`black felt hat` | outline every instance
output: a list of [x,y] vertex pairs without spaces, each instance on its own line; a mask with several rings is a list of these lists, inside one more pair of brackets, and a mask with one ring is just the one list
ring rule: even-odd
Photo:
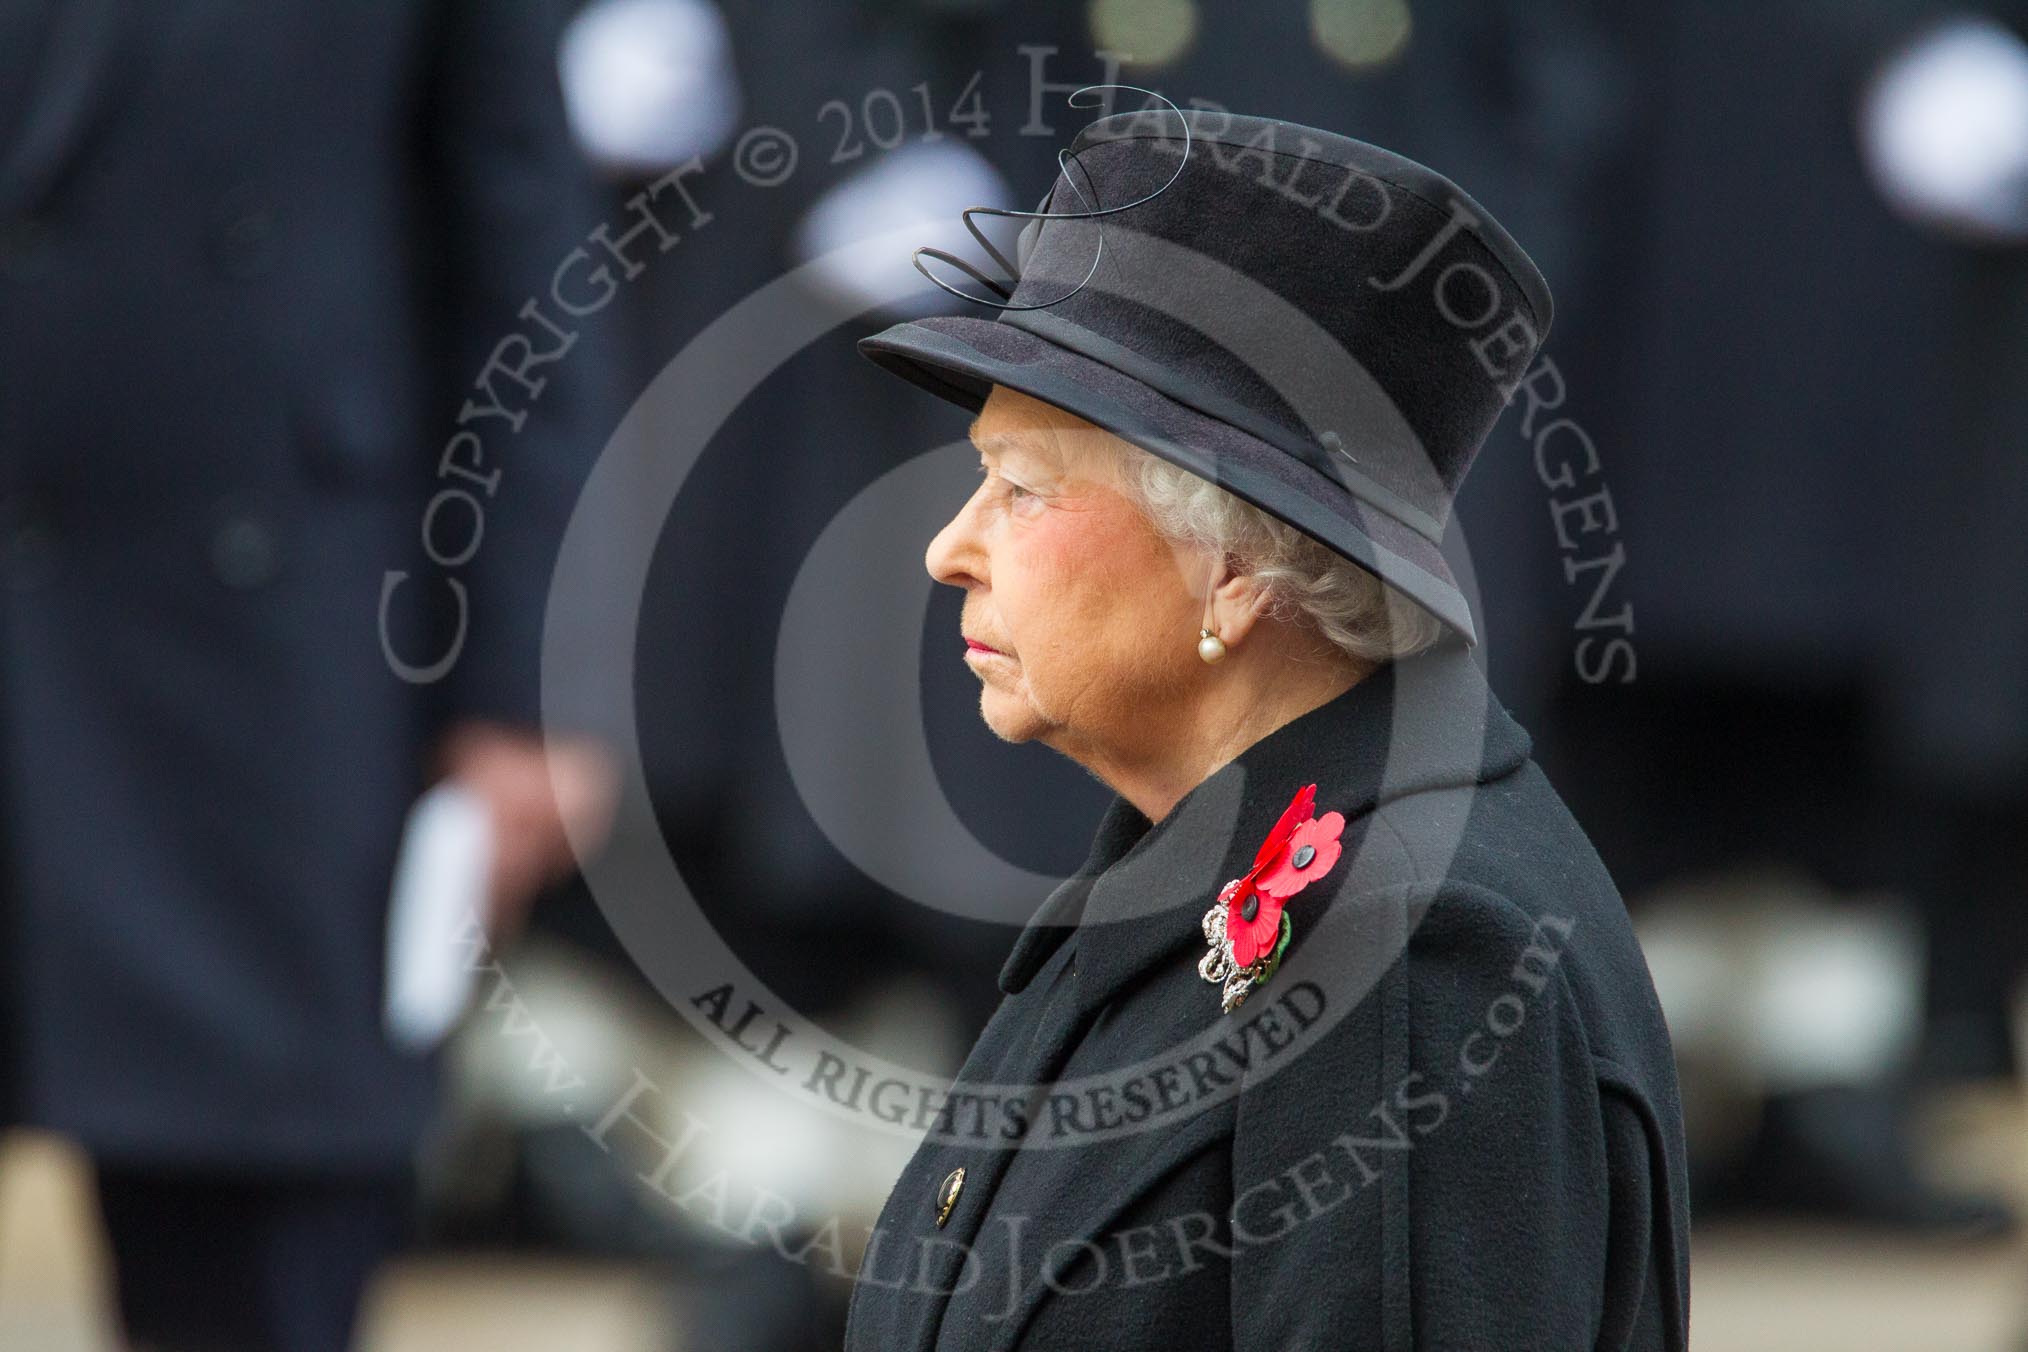
[[1076,133],[1037,218],[1022,232],[1014,271],[993,316],[937,316],[897,324],[857,344],[875,362],[976,413],[996,382],[1066,410],[1213,481],[1373,571],[1473,642],[1474,621],[1439,548],[1457,487],[1550,329],[1553,299],[1537,267],[1494,218],[1447,178],[1410,159],[1343,135],[1269,118],[1174,107],[1102,116]]

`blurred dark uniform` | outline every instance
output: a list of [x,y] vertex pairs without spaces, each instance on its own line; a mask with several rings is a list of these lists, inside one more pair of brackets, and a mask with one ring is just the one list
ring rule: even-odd
[[[1569,684],[1558,765],[1569,768],[1574,804],[1630,894],[1678,875],[1756,859],[1795,860],[1838,889],[1902,888],[1924,905],[1932,932],[1930,1005],[1961,1045],[1933,1049],[1945,1066],[1995,1074],[2007,1064],[2000,1011],[2028,953],[2020,896],[2028,875],[2020,828],[2028,812],[2028,540],[2018,527],[2028,497],[2028,387],[2022,380],[2028,307],[2028,249],[1968,247],[1895,216],[1864,168],[1857,137],[1860,103],[1879,62],[1952,8],[1930,0],[1877,0],[1849,7],[1787,4],[1746,12],[1688,2],[1627,10],[1619,40],[1641,91],[1624,166],[1627,215],[1607,258],[1618,300],[1596,348],[1574,355],[1572,388],[1582,379],[1627,549],[1625,585],[1637,622],[1638,676],[1629,686]],[[1973,6],[2028,33],[2028,5]]]
[[[1927,930],[1929,1023],[1922,1069],[1937,1074],[2003,1075],[2011,1066],[2003,1009],[2028,960],[2028,682],[2028,537],[2018,527],[2027,499],[2028,250],[1970,245],[1895,214],[1861,157],[1860,112],[1880,63],[1954,8],[1932,0],[1738,7],[1679,1],[1621,8],[1609,29],[1636,91],[1619,157],[1604,171],[1624,208],[1599,233],[1599,271],[1611,296],[1588,345],[1562,354],[1573,391],[1590,391],[1582,419],[1599,444],[1627,553],[1622,586],[1637,623],[1638,677],[1591,686],[1567,673],[1543,758],[1630,897],[1674,880],[1767,862],[1799,868],[1836,891],[1895,890],[1916,902]],[[1895,1065],[1867,1084],[1833,1084],[1769,1097],[1744,1165],[1713,1177],[1712,1199],[1774,1203],[1909,1226],[1997,1228],[2005,1208],[1939,1191],[1911,1165],[1910,1067]],[[2009,0],[1970,8],[2028,33],[2028,6]]]
[[[462,718],[535,721],[537,640],[554,539],[606,428],[584,386],[595,359],[582,349],[557,366],[520,430],[484,429],[491,466],[504,470],[471,561],[449,571],[422,558],[423,515],[470,381],[592,222],[555,89],[555,18],[544,5],[270,3],[221,7],[81,0],[0,2],[0,678],[0,787],[5,793],[3,1081],[11,1120],[71,1134],[95,1156],[129,1333],[159,1346],[344,1347],[363,1278],[410,1225],[410,1157],[433,1104],[434,1063],[393,1050],[380,1028],[385,914],[398,835],[439,733]],[[446,575],[469,588],[469,625],[458,661],[435,685],[399,680],[383,650],[382,587],[393,570],[410,574],[387,605],[389,647],[418,667],[447,652],[456,627]],[[467,537],[440,521],[447,554]]]

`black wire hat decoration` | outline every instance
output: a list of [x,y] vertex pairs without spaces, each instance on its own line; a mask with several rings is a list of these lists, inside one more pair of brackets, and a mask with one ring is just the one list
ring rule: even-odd
[[[1175,102],[1152,90],[1124,84],[1104,84],[1081,87],[1068,95],[1065,102],[1078,108],[1080,96],[1100,90],[1130,90],[1160,101],[1175,113],[1183,129],[1184,151],[1174,173],[1163,185],[1133,201],[1110,207],[1096,207],[1068,172],[1072,157],[1068,147],[1057,151],[1059,173],[1087,210],[1062,212],[1027,211],[990,206],[971,206],[960,212],[965,227],[1006,274],[1008,281],[995,281],[964,260],[938,247],[922,246],[912,251],[911,262],[918,272],[941,289],[961,299],[1007,311],[1037,310],[1053,306],[1077,294],[1095,275],[1103,255],[1105,226],[1098,224],[1098,243],[1084,278],[1065,295],[1037,304],[1010,304],[1020,272],[983,233],[973,218],[978,215],[1032,219],[1039,221],[1093,219],[1124,211],[1153,199],[1173,186],[1186,168],[1192,148],[1189,122]],[[924,253],[958,269],[1005,299],[1000,301],[969,294],[933,275],[921,260]],[[1092,199],[1098,195],[1093,184]]]

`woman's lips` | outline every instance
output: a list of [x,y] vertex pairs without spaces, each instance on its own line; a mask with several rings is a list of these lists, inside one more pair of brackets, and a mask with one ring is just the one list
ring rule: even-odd
[[968,653],[978,653],[988,655],[1006,655],[995,649],[968,637],[965,640]]

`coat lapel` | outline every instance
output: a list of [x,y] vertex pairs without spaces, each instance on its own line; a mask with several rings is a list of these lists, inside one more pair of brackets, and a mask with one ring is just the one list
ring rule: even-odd
[[[1085,1028],[1076,991],[1078,957],[1075,940],[1064,946],[1068,931],[1059,930],[1040,966],[1046,970],[1052,957],[1060,959],[1060,970],[1045,977],[1026,998],[1042,1003],[1034,1011],[1005,1001],[951,1088],[955,1091],[992,1086],[1030,1086],[1027,1109],[1030,1122],[1037,1119],[1051,1083]],[[959,1164],[967,1171],[962,1193],[945,1226],[931,1229],[920,1213],[913,1226],[901,1227],[929,1244],[913,1277],[917,1289],[947,1294],[960,1284],[964,1259],[975,1250],[993,1198],[1019,1147],[994,1145],[973,1148],[946,1146],[916,1157],[927,1167],[918,1172],[914,1161],[900,1186],[921,1194],[927,1206],[930,1186]],[[947,1302],[942,1298],[910,1303],[914,1323],[897,1347],[923,1352],[935,1345]],[[1050,900],[1060,904],[1061,888]]]
[[1120,860],[1150,828],[1149,819],[1125,799],[1115,796],[1103,816],[1085,863],[1050,894],[1018,937],[999,975],[999,987],[1009,995],[1021,992],[1077,924],[1089,893],[1096,880]]
[[[1117,798],[1104,818],[1088,869],[1055,891],[1018,942],[1002,976],[1003,989],[1018,989],[1034,953],[1053,948],[1066,924],[1079,927],[1077,1000],[1087,1017],[1142,975],[1167,964],[1194,964],[1204,947],[1200,919],[1225,882],[1247,871],[1255,851],[1299,787],[1318,784],[1316,812],[1339,811],[1347,818],[1347,856],[1338,864],[1340,882],[1356,873],[1358,820],[1380,803],[1427,789],[1481,782],[1516,768],[1528,755],[1530,740],[1493,697],[1466,647],[1452,641],[1405,661],[1388,664],[1337,697],[1269,733],[1185,795],[1163,821],[1155,824]],[[1206,1003],[1217,1013],[1217,987],[1204,984]],[[1297,901],[1290,910],[1300,935],[1303,906]]]
[[[1149,823],[1123,799],[1115,798],[1102,820],[1084,864],[1045,899],[1015,943],[999,975],[999,985],[1008,996],[982,1032],[951,1088],[955,1094],[970,1086],[1043,1083],[1062,1063],[1080,1025],[1065,1017],[1076,1008],[1074,951],[1064,951],[1093,882],[1130,847]],[[949,1292],[959,1277],[963,1255],[975,1245],[989,1203],[1015,1153],[1012,1148],[933,1147],[926,1143],[897,1184],[896,1197],[903,1207],[927,1205],[932,1190],[952,1168],[963,1165],[967,1175],[959,1203],[942,1229],[926,1232],[919,1213],[911,1226],[883,1215],[882,1226],[893,1230],[882,1242],[895,1242],[906,1232],[935,1244],[914,1284],[929,1292]],[[934,1300],[906,1304],[913,1321],[895,1346],[920,1352],[934,1344],[945,1302]],[[1061,957],[1063,972],[1041,978],[1053,958]]]

